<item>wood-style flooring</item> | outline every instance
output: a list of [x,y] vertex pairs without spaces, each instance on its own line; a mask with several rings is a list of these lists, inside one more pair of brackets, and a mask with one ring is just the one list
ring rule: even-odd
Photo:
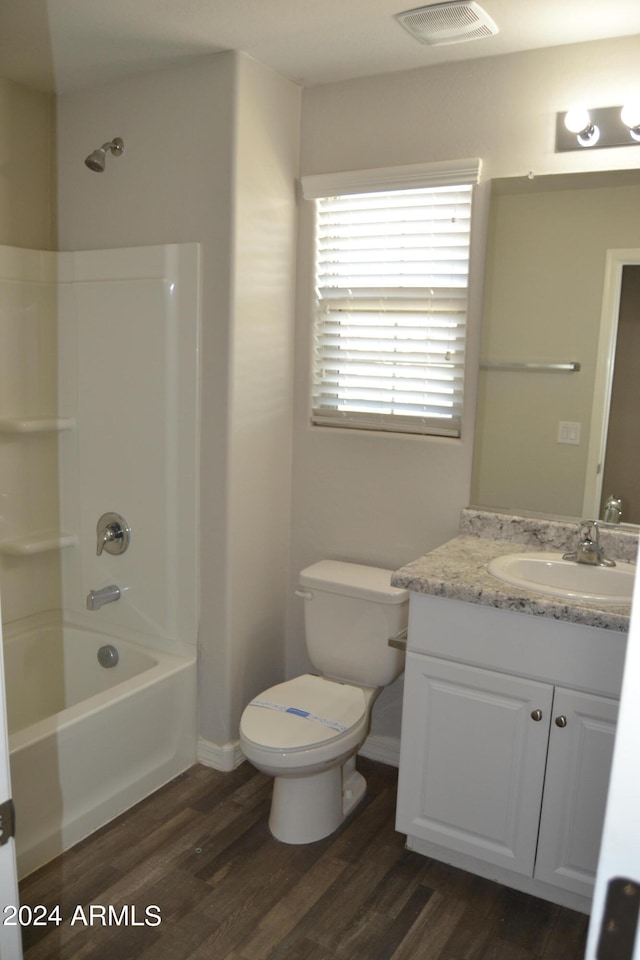
[[25,960],[290,960],[582,960],[588,922],[586,917],[409,852],[394,827],[397,770],[359,757],[358,765],[368,780],[368,794],[356,813],[330,838],[305,846],[284,845],[271,836],[267,827],[271,781],[246,763],[230,774],[197,765],[21,883],[21,903],[59,908],[62,924],[23,928]]

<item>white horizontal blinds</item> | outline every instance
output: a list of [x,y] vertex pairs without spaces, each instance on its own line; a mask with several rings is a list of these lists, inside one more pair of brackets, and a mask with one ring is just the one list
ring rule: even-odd
[[312,423],[317,424],[459,437],[462,409],[471,203],[472,187],[470,183],[322,197],[317,200],[315,350]]

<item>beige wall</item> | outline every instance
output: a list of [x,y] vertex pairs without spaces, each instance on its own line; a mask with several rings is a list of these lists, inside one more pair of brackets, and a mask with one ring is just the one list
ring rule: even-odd
[[[636,86],[638,38],[633,37],[446,65],[316,87],[303,92],[301,174],[307,174],[478,156],[483,160],[483,180],[493,177],[638,165],[636,151],[616,149],[558,155],[554,153],[555,113],[582,99],[593,105],[619,104]],[[302,212],[299,250],[298,345],[295,411],[292,540],[292,585],[299,568],[323,556],[397,567],[456,534],[460,509],[469,502],[473,444],[473,425],[482,295],[482,262],[484,239],[481,234],[472,249],[474,269],[469,312],[468,376],[463,434],[461,441],[365,435],[310,427],[308,417],[311,279],[311,213],[306,207]],[[399,684],[379,700],[374,711],[374,733],[396,737],[399,731]],[[293,673],[307,665],[302,642],[302,605],[295,598],[289,603],[288,668]],[[482,235],[486,213],[486,189],[479,189],[475,222]]]
[[0,243],[26,248],[53,249],[55,242],[54,160],[55,152],[54,125],[54,101],[52,96],[27,89],[0,78]]
[[[200,540],[201,560],[200,669],[200,730],[204,739],[223,746],[237,735],[239,699],[282,670],[284,609],[283,574],[288,548],[290,373],[293,220],[299,113],[298,88],[243,56],[230,53],[207,57],[181,66],[59,97],[59,246],[65,250],[188,241],[201,242],[203,287]],[[86,154],[114,135],[125,139],[125,152],[121,158],[110,158],[105,174],[93,174],[82,165]],[[262,570],[273,571],[256,592],[243,574],[259,575]]]
[[598,107],[621,103],[637,89],[638,36],[622,38],[479,59],[319,86],[304,91],[301,155],[301,173],[306,174],[474,156],[483,158],[483,178],[525,174],[532,170],[538,174],[581,170],[638,167],[634,150],[611,149],[554,154],[555,114],[579,100]]

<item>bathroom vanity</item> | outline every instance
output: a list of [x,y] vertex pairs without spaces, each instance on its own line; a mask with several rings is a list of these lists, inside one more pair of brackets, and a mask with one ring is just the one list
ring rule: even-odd
[[[578,602],[507,585],[488,574],[487,565],[495,557],[526,551],[572,549],[575,525],[464,511],[460,537],[394,573],[392,583],[411,590],[396,828],[407,835],[408,848],[557,903],[588,912],[599,852],[625,654],[630,609],[628,605]],[[610,557],[632,561],[636,548],[636,535],[621,533],[605,545]]]

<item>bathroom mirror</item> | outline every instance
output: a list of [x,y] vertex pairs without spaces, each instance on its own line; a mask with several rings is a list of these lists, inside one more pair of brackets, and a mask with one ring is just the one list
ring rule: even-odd
[[[618,332],[631,329],[630,339],[619,349],[626,358],[638,344],[635,381],[640,364],[640,310],[640,170],[493,180],[488,233],[481,354],[471,504],[477,506],[572,518],[602,514],[602,503],[611,493],[623,499],[622,522],[640,523],[640,467],[632,468],[624,479],[611,475],[601,438],[613,438],[634,424],[640,408],[640,395],[627,387],[618,389],[615,379],[623,364],[614,360]],[[622,462],[628,462],[636,442],[623,446]],[[618,305],[624,305],[627,320],[618,322]]]

